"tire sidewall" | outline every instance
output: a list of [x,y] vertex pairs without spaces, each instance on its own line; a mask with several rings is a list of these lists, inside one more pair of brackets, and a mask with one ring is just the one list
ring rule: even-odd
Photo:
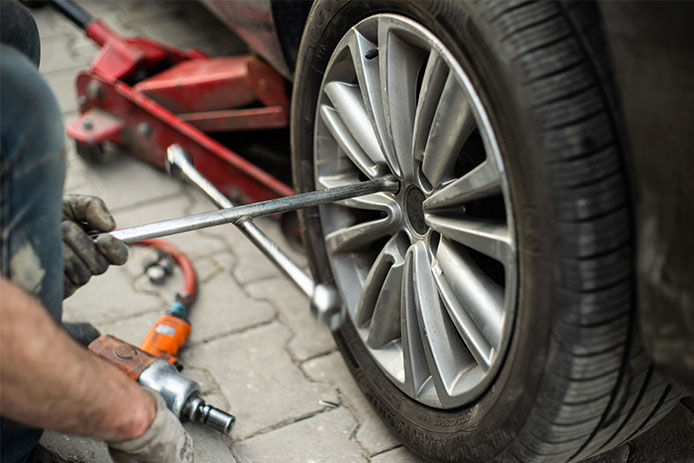
[[[393,2],[345,2],[318,2],[312,9],[300,48],[292,102],[292,121],[291,136],[294,177],[297,189],[304,192],[314,189],[313,150],[314,119],[318,94],[325,68],[336,45],[348,29],[363,19],[379,12],[399,14],[417,21],[436,35],[462,65],[483,100],[499,143],[511,190],[518,247],[520,280],[515,320],[505,361],[491,386],[474,402],[454,410],[439,410],[419,404],[400,391],[382,372],[370,355],[351,323],[346,323],[336,335],[336,340],[350,368],[365,394],[382,417],[399,436],[421,454],[454,461],[479,461],[494,458],[515,438],[534,405],[548,360],[548,347],[553,319],[553,281],[539,281],[534,275],[555,275],[552,265],[555,255],[553,233],[546,218],[551,216],[550,191],[538,141],[525,108],[525,103],[512,62],[503,59],[506,53],[478,5],[468,2],[437,2],[433,1]],[[313,272],[322,281],[333,281],[325,248],[317,209],[301,213],[302,229]]]

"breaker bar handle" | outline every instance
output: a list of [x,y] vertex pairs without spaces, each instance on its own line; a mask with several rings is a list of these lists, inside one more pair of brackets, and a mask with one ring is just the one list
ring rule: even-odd
[[229,223],[237,224],[258,217],[297,210],[298,209],[336,202],[342,200],[384,191],[397,192],[399,188],[398,182],[393,177],[386,177],[353,184],[346,185],[298,194],[230,208],[187,216],[116,230],[108,233],[114,237],[127,243],[132,243],[147,239],[167,236]]

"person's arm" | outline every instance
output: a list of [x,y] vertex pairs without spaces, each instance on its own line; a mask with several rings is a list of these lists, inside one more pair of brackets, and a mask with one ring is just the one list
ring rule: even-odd
[[157,411],[152,396],[117,368],[81,347],[60,329],[36,300],[6,280],[0,277],[0,412],[3,416],[27,425],[78,435],[88,436],[111,442],[120,442],[136,438],[144,434],[154,420]]

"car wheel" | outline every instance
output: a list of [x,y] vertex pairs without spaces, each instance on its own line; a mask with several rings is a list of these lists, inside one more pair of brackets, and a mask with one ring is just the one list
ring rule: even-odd
[[630,202],[616,107],[596,6],[592,4],[408,1],[316,2],[309,16],[299,52],[293,95],[291,122],[293,170],[297,191],[323,188],[391,175],[401,182],[398,193],[378,193],[306,211],[300,217],[312,271],[322,281],[335,281],[344,301],[349,318],[336,335],[338,346],[366,396],[402,441],[421,456],[439,461],[538,460],[556,461],[577,460],[609,449],[648,428],[677,402],[678,393],[654,372],[639,343],[633,320]]

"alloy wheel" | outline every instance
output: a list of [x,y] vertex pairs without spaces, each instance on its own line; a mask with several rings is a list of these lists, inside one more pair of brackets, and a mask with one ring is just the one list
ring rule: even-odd
[[412,399],[436,408],[454,408],[474,400],[488,387],[502,363],[508,346],[515,312],[517,285],[517,248],[509,186],[489,116],[467,73],[446,46],[426,28],[404,16],[381,14],[367,18],[349,30],[333,52],[322,81],[317,108],[314,141],[315,178],[317,186],[325,188],[388,175],[396,176],[401,184],[398,193],[378,193],[321,207],[320,216],[332,270],[351,319],[366,347],[385,375]]

